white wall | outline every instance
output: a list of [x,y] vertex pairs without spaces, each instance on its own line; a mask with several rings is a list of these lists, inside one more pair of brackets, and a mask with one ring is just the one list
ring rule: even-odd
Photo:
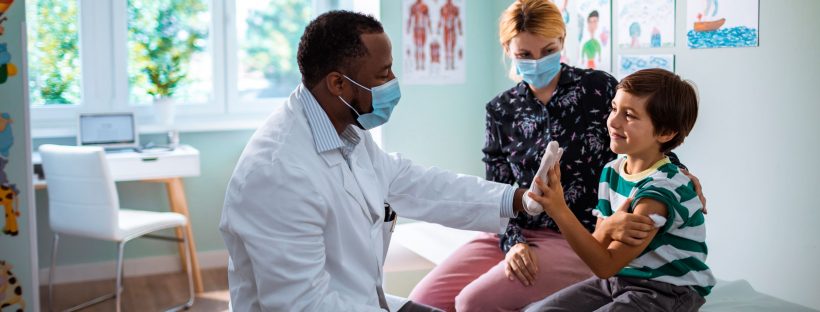
[[817,199],[818,189],[815,179],[820,176],[820,165],[817,160],[820,150],[820,108],[818,76],[820,72],[820,18],[820,0],[760,0],[760,46],[755,48],[713,49],[688,50],[685,44],[685,1],[677,0],[677,48],[667,49],[676,55],[676,72],[683,77],[694,81],[699,87],[701,102],[699,118],[694,130],[679,152],[682,159],[702,181],[708,201],[709,213],[707,217],[709,253],[707,262],[720,279],[748,279],[757,290],[820,310],[820,205]]

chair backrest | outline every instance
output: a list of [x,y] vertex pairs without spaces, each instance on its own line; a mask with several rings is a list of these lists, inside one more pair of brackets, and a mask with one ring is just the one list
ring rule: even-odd
[[117,191],[108,166],[104,151],[101,147],[42,145],[39,149],[48,190],[50,226],[54,232],[109,240],[115,237],[118,226],[119,201]]

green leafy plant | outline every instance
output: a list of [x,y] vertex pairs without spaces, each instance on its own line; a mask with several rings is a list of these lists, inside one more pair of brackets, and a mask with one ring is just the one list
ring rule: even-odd
[[208,8],[206,2],[199,0],[129,0],[128,6],[129,22],[129,37],[132,68],[129,79],[131,83],[144,86],[147,93],[155,98],[171,97],[186,77],[188,68],[192,55],[197,52],[204,50],[205,39],[208,35],[207,26],[202,26],[201,14],[207,12]]
[[285,84],[289,86],[293,84],[291,80],[298,81],[300,76],[296,62],[296,53],[299,41],[304,29],[311,17],[311,1],[299,0],[268,0],[265,9],[252,11],[249,15],[246,22],[248,26],[245,33],[246,40],[243,44],[242,48],[247,54],[248,59],[245,63],[249,66],[250,70],[261,72],[271,84]]
[[78,1],[50,0],[37,0],[27,3],[27,18],[30,22],[28,48],[30,59],[29,63],[31,76],[32,103],[53,104],[68,104],[77,103],[80,99],[80,90],[79,81],[80,73],[78,24],[79,24]]

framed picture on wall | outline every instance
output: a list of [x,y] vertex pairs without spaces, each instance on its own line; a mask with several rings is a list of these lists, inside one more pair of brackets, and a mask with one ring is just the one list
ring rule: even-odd
[[[577,0],[576,12],[578,28],[580,29],[578,40],[579,53],[574,65],[580,68],[596,69],[611,72],[611,67],[612,45],[611,39],[612,35],[611,31],[612,27],[611,0]],[[569,42],[575,38],[567,38],[566,42]]]
[[651,68],[659,68],[674,72],[674,64],[675,58],[673,54],[652,54],[650,55],[620,55],[618,59],[617,79],[621,80],[625,77],[639,70]]
[[691,48],[751,47],[758,46],[759,6],[759,0],[735,0],[731,1],[719,0],[689,0],[686,2],[687,8],[686,16],[687,34],[687,45]]
[[620,0],[615,11],[617,18],[618,44],[619,48],[651,48],[674,47],[675,43],[675,0]]
[[408,84],[458,84],[466,82],[466,0],[402,0],[402,45],[403,61],[402,82]]

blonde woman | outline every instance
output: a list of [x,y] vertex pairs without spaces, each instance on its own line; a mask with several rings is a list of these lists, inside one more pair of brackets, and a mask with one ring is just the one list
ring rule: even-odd
[[[511,76],[519,83],[494,98],[486,106],[486,142],[483,148],[487,179],[529,188],[548,142],[557,141],[564,149],[561,161],[562,183],[567,204],[586,228],[592,233],[597,218],[591,214],[597,203],[598,178],[604,165],[617,157],[610,149],[606,121],[618,81],[604,71],[581,69],[560,63],[566,32],[561,10],[547,0],[517,0],[502,13],[499,24],[500,43],[511,62]],[[573,251],[559,232],[556,224],[546,213],[533,216],[522,212],[510,222],[504,234],[483,234],[460,248],[420,282],[410,295],[411,300],[449,311],[516,311],[563,288],[592,276],[591,271]],[[637,246],[652,228],[650,218],[620,212],[602,222],[603,231],[616,240]]]

